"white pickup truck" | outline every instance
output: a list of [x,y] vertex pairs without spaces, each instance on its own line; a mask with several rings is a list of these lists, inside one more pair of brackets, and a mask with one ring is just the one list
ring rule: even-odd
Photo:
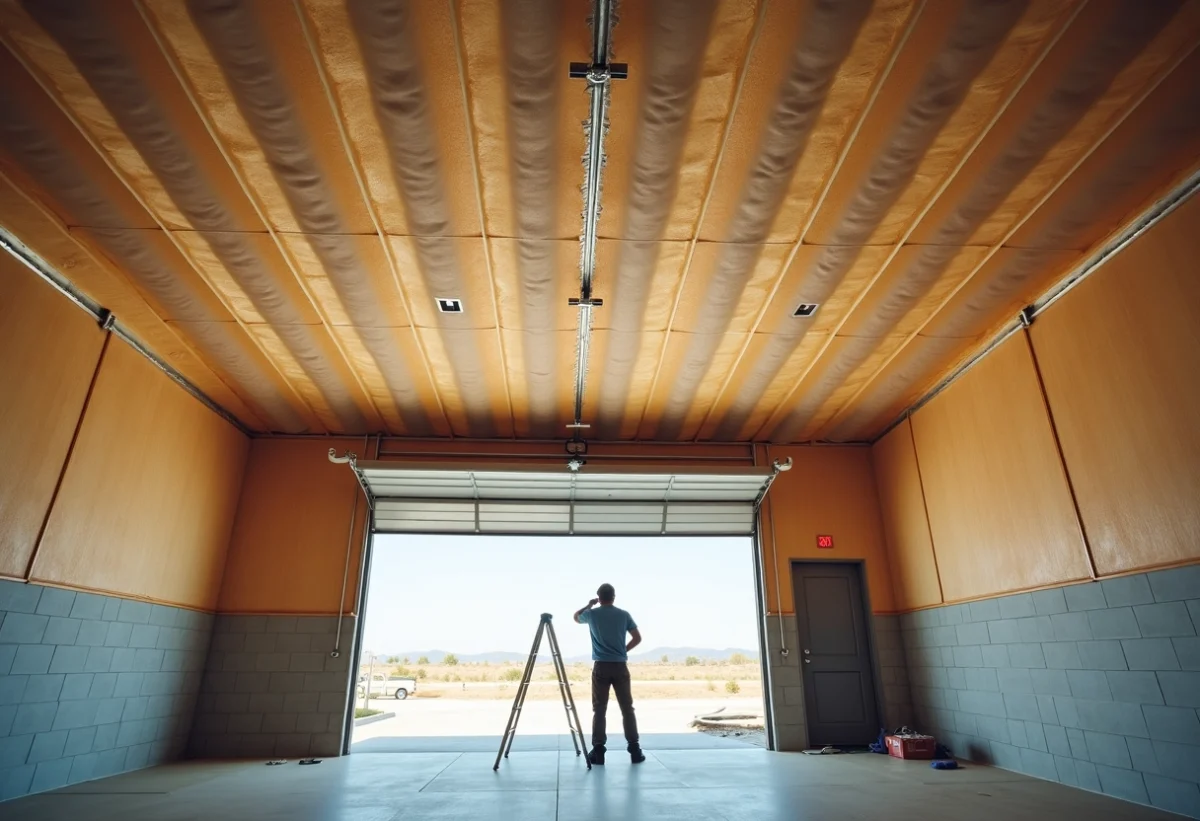
[[[410,695],[416,692],[417,684],[415,679],[396,676],[387,677],[382,674],[373,674],[369,686],[369,695],[376,698],[387,697],[392,697],[398,700],[406,699]],[[368,686],[367,676],[360,675],[357,685],[357,690],[359,697],[366,697]]]

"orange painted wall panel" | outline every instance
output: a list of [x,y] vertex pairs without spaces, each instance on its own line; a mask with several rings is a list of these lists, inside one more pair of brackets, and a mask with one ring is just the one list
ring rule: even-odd
[[1090,578],[1084,545],[1026,339],[1020,333],[1007,341],[911,417],[936,557],[945,601],[951,602]]
[[248,445],[247,438],[180,388],[126,344],[114,339],[108,346],[80,432],[31,572],[31,580],[101,591],[203,609],[215,608]]
[[906,420],[872,446],[872,458],[880,502],[880,508],[887,543],[897,607],[905,610],[940,604],[942,595],[913,439],[910,420]]
[[358,497],[344,612],[355,612],[359,557],[366,510],[357,481],[347,465],[328,462],[327,451],[335,447],[340,455],[349,449],[364,457],[364,439],[315,439],[257,439],[252,442],[219,604],[220,612],[333,614],[338,612],[352,510]]
[[8,254],[0,252],[0,375],[0,499],[0,575],[23,578],[53,494],[103,345],[104,334],[93,320]]
[[[823,447],[779,446],[770,448],[770,460],[793,457],[793,468],[776,479],[761,510],[760,525],[766,573],[767,612],[793,614],[790,565],[792,559],[865,560],[867,581],[872,611],[884,613],[896,610],[890,563],[886,548],[869,448],[859,447]],[[834,549],[817,548],[817,535],[834,536]],[[776,578],[784,579],[781,598],[776,595]],[[778,548],[772,549],[772,517]]]
[[[362,438],[256,439],[252,445],[220,602],[221,612],[264,613],[337,613],[344,567],[349,523],[355,492],[362,496],[348,466],[328,462],[327,453],[332,446],[342,455],[348,449],[362,457],[367,448]],[[560,442],[407,441],[393,438],[382,442],[382,460],[441,461],[450,464],[476,464],[481,460],[563,465],[566,458]],[[687,464],[752,464],[752,454],[748,446],[699,445],[666,445],[654,448],[654,455],[687,460]],[[357,508],[344,612],[354,612],[365,510],[360,497]],[[592,464],[629,463],[647,455],[645,445],[599,444],[588,454]]]
[[1200,277],[1196,268],[1200,253],[1200,198],[1195,196],[1047,310],[1032,326],[1031,333],[1097,570],[1100,575],[1200,560]]
[[[351,510],[357,486],[348,467],[327,462],[328,448],[364,453],[362,439],[257,439],[252,444],[219,607],[222,612],[269,613],[337,613]],[[780,477],[770,494],[778,509],[779,565],[786,578],[790,558],[865,559],[873,609],[887,613],[895,608],[868,448],[772,447],[771,458],[794,457],[796,468]],[[526,452],[551,454],[546,445],[526,444],[445,443],[439,447],[392,440],[384,442],[384,454],[397,450],[416,451],[423,460],[442,457],[454,462],[465,452],[503,449],[493,455],[508,462]],[[354,612],[363,509],[360,501],[353,538],[345,612]],[[706,447],[694,452],[695,456],[744,458],[743,465],[751,462],[748,448]],[[769,504],[764,507],[763,527],[771,602],[775,601],[770,559]],[[836,548],[832,552],[815,548],[816,534],[835,534]],[[600,447],[595,449],[600,463],[605,452],[635,454],[634,450]],[[789,593],[784,598],[785,613],[793,611]]]

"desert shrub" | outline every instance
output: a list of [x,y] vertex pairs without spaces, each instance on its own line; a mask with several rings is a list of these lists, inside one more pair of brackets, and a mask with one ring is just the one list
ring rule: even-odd
[[738,665],[748,664],[749,660],[747,656],[741,653],[735,653],[730,656],[729,661],[731,664]]
[[456,656],[452,652],[445,655],[442,664],[449,666],[457,666],[459,662]]
[[688,656],[685,660],[685,666],[696,666],[701,664],[700,659],[694,656]]
[[706,689],[711,692],[711,691],[715,691],[716,687],[713,681],[709,680],[706,684]]
[[417,664],[422,665],[426,665],[430,663],[428,657],[424,656],[419,657]]
[[726,692],[732,694],[736,694],[740,692],[740,686],[738,682],[734,680],[726,681],[725,688]]
[[514,667],[505,670],[500,678],[505,681],[519,681],[522,677],[522,672]]

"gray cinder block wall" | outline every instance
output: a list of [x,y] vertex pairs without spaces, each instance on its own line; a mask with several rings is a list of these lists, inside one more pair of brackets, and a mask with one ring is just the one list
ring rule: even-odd
[[196,611],[121,598],[0,580],[0,801],[179,759],[185,750],[208,649],[213,617]]
[[337,629],[337,617],[217,615],[213,629],[212,644],[204,672],[189,751],[192,757],[217,758],[326,756],[340,755],[349,693],[350,659],[353,654],[354,617],[343,618],[340,657],[331,657]]
[[917,724],[943,740],[958,757],[995,764],[1000,767],[1200,818],[1200,565],[935,608],[902,616],[901,625]]
[[[776,749],[780,751],[798,751],[808,748],[803,682],[800,668],[801,660],[795,615],[775,616],[766,618],[767,663],[773,708]],[[875,615],[872,619],[872,634],[870,638],[873,646],[878,700],[883,711],[881,726],[893,728],[912,723],[913,710],[908,683],[908,673],[901,635],[901,616]],[[785,659],[781,653],[781,622],[789,653]]]

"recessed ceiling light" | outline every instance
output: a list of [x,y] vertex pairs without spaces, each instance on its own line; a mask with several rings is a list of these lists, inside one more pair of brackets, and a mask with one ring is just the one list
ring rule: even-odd
[[464,309],[463,304],[461,299],[453,298],[447,298],[437,297],[436,301],[439,312],[446,313],[462,313]]
[[801,303],[795,310],[793,313],[793,317],[809,317],[815,314],[816,310],[819,308],[819,304],[813,303]]

